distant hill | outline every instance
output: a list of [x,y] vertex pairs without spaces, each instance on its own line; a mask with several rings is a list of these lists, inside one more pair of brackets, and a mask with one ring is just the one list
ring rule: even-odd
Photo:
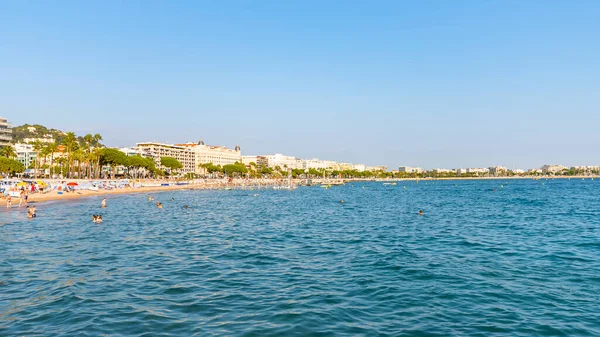
[[12,130],[13,143],[23,143],[25,139],[30,138],[53,138],[55,142],[60,143],[64,137],[66,133],[60,130],[54,129],[49,129],[42,125],[34,124],[32,125],[28,124],[24,124],[24,125],[13,127]]

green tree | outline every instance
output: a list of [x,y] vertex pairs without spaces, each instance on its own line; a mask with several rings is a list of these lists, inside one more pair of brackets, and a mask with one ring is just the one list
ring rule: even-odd
[[17,173],[21,173],[25,171],[25,169],[24,165],[20,162],[16,160],[4,157],[0,157],[0,172],[9,174],[9,175]]
[[0,155],[10,159],[16,158],[17,157],[17,153],[15,151],[14,147],[11,145],[6,145],[0,149]]
[[71,168],[73,160],[72,154],[79,146],[79,144],[75,135],[74,132],[68,132],[64,137],[62,143],[65,146],[67,154],[67,158],[66,163],[67,169],[66,176],[71,179]]
[[[149,158],[144,158],[138,155],[134,155],[136,156],[131,156],[127,157],[127,165],[125,165],[129,168],[135,169],[136,174],[136,172],[143,168],[148,171],[153,171],[154,167],[154,163],[153,160],[148,161]],[[137,173],[136,175],[132,178],[137,178]]]
[[75,162],[76,160],[77,164],[77,178],[80,179],[82,178],[81,171],[82,162],[83,163],[85,163],[86,157],[86,151],[85,153],[83,149],[80,148],[72,152],[73,161]]
[[233,164],[228,164],[223,166],[223,172],[228,176],[239,176],[247,173],[248,169],[242,164],[237,162]]
[[50,177],[54,176],[53,175],[54,157],[54,153],[58,151],[58,146],[56,143],[52,142],[50,143],[49,143],[45,146],[44,151],[47,155],[46,156],[46,158],[49,154],[50,158]]
[[111,169],[112,174],[112,178],[114,179],[116,167],[119,166],[126,166],[128,160],[126,154],[118,150],[114,149],[107,148],[103,148],[100,157],[100,161],[101,165],[109,165]]
[[[100,149],[104,146],[99,142],[104,139],[103,138],[99,133],[93,135],[93,144],[94,150]],[[99,176],[101,171],[100,162],[100,157],[99,155],[95,155],[96,159],[95,165],[96,169],[96,175]]]
[[94,158],[92,155],[92,151],[94,143],[94,138],[91,134],[87,134],[83,137],[86,147],[86,158],[85,162],[88,164],[86,169],[88,178],[92,178],[92,165],[91,165],[94,160]]
[[183,166],[176,158],[170,157],[161,157],[160,161],[161,165],[169,169],[169,174],[171,174],[173,170],[177,170],[181,168],[183,168]]
[[45,146],[44,145],[41,141],[37,140],[29,144],[33,145],[32,146],[35,153],[36,153],[36,157],[34,163],[34,178],[37,179],[38,171],[38,167],[39,163],[40,155]]
[[211,173],[210,174],[223,172],[222,168],[218,165],[215,165],[211,162],[207,163],[201,164],[198,166],[204,168],[207,173]]

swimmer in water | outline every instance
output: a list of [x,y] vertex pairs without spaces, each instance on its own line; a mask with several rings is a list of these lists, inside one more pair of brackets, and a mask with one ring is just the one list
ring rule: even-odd
[[154,201],[154,197],[150,195],[149,194],[148,199],[149,202]]
[[35,218],[36,216],[36,206],[31,207],[27,206],[28,213],[27,216],[29,218]]
[[186,205],[183,207],[186,209],[190,208]]
[[102,208],[106,208],[107,204],[106,203],[106,199],[105,197],[102,201],[101,206]]
[[343,199],[339,202],[341,203],[344,203],[345,201]]
[[423,211],[421,210],[420,209],[418,214],[421,216],[423,215]]
[[255,194],[252,196],[257,197],[259,196],[259,194]]
[[93,215],[92,218],[94,223],[101,223],[103,221],[102,216],[103,215]]
[[163,208],[162,203],[158,202],[156,203],[157,207],[157,208],[162,209]]

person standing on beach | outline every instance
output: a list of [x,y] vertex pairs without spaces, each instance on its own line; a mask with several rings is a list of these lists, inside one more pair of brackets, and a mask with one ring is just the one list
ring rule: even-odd
[[12,196],[9,194],[6,198],[6,206],[7,208],[11,208],[12,206]]
[[21,189],[19,203],[19,207],[20,207],[24,204],[26,206],[27,206],[25,196],[25,190],[23,189]]
[[105,197],[102,201],[101,206],[102,208],[106,208],[106,199]]

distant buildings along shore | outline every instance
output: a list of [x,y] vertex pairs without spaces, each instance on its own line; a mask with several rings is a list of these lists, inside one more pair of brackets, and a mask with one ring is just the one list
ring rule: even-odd
[[[178,171],[184,174],[190,173],[205,174],[207,170],[201,165],[211,163],[216,166],[223,166],[237,163],[241,163],[247,166],[255,165],[258,170],[266,168],[283,170],[308,170],[327,171],[388,172],[388,166],[370,166],[315,158],[307,159],[281,154],[249,155],[242,155],[240,146],[236,145],[233,149],[222,146],[207,145],[201,140],[196,143],[192,142],[173,144],[157,142],[141,142],[130,148],[116,148],[129,156],[136,155],[153,158],[157,168],[165,169],[161,164],[161,157],[171,157],[177,159],[184,167]],[[570,167],[554,164],[550,164],[528,170],[518,169],[511,169],[501,166],[461,168],[446,169],[442,168],[427,170],[420,167],[400,166],[391,172],[395,174],[430,176],[495,176],[518,175],[556,175],[569,173],[598,174],[600,170],[600,166],[574,166]],[[18,141],[13,145],[13,130],[7,119],[0,117],[0,147],[12,146],[17,160],[27,168],[32,167],[37,159],[37,154],[32,145],[35,141],[45,144],[54,143],[67,133],[58,130],[46,128],[38,125],[34,126],[25,125],[19,126]],[[65,158],[67,153],[61,151],[50,154],[54,159]]]

